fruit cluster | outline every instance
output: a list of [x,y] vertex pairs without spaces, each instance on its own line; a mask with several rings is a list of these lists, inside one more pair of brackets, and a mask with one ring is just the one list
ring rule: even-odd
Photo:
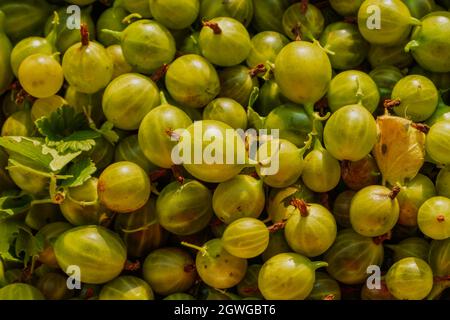
[[327,1],[257,0],[0,0],[0,290],[0,299],[190,300],[197,299],[337,300],[342,299],[447,299],[450,282],[450,47],[450,0],[331,0]]

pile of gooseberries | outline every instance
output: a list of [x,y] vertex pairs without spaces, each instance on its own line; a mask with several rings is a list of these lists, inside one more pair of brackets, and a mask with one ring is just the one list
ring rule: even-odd
[[[330,300],[351,299],[374,300],[449,300],[450,279],[450,1],[446,0],[109,0],[0,0],[0,300]],[[80,25],[75,28],[67,6],[80,6]],[[81,286],[71,290],[66,281],[79,273]],[[380,277],[378,288],[370,285],[374,275]]]

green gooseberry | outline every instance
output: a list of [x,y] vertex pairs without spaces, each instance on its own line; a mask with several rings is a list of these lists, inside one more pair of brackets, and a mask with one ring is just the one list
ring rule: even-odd
[[405,40],[409,35],[413,25],[420,25],[420,21],[412,17],[407,6],[400,0],[365,0],[359,9],[358,14],[358,26],[362,35],[369,43],[378,45],[391,46],[398,44]]
[[398,115],[410,119],[415,122],[419,122],[427,120],[436,110],[439,100],[439,94],[437,89],[431,80],[423,76],[417,75],[409,75],[400,80],[393,89],[391,98],[394,100],[399,100],[400,104],[394,108],[394,112]]
[[205,106],[215,98],[220,93],[220,84],[218,74],[212,65],[204,58],[198,55],[191,54],[182,56],[176,59],[169,67],[165,77],[165,81],[166,87],[172,98],[177,102],[187,107],[196,108],[201,108]]
[[283,47],[289,43],[289,40],[282,34],[277,32],[271,31],[266,31],[257,34],[251,38],[252,46],[250,53],[246,61],[247,65],[251,68],[255,67],[261,64],[264,64],[268,62],[275,62],[276,57]]
[[107,119],[116,127],[123,130],[134,130],[138,129],[144,117],[155,107],[161,104],[159,91],[157,86],[151,79],[139,74],[131,73],[119,76],[111,82],[105,90],[103,97],[103,111]]
[[232,18],[226,17],[219,17],[204,22],[201,31],[200,30],[199,42],[202,54],[209,61],[217,66],[226,67],[234,66],[239,64],[246,60],[250,53],[251,47],[251,41],[250,36],[246,28],[238,21]]
[[359,103],[367,109],[372,114],[378,106],[380,99],[378,88],[376,84],[369,75],[363,72],[355,70],[350,70],[339,73],[332,80],[327,95],[329,106],[333,113],[342,107]]
[[173,30],[178,30],[187,28],[193,23],[194,23],[198,16],[200,11],[200,0],[150,0],[150,10],[152,14],[154,19],[162,24],[166,27]]
[[220,88],[219,97],[231,98],[235,100],[243,106],[247,106],[249,102],[250,97],[255,87],[259,87],[258,79],[253,73],[252,75],[252,70],[242,65],[224,68],[218,72],[219,77],[220,81]]
[[207,105],[203,111],[203,120],[215,120],[223,122],[229,125],[235,129],[241,129],[245,130],[247,127],[247,115],[245,109],[239,103],[232,99],[228,98],[219,98],[212,101]]
[[357,27],[349,23],[343,22],[337,22],[328,25],[325,29],[320,38],[320,44],[325,48],[331,52],[328,55],[332,66],[334,69],[343,70],[355,68],[361,64],[368,54],[369,46],[365,39],[361,35]]

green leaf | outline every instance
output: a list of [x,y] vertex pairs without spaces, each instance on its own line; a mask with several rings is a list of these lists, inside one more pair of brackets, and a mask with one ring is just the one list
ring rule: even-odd
[[25,158],[29,161],[35,163],[37,167],[47,168],[53,159],[50,153],[47,152],[43,153],[43,141],[41,140],[24,137],[16,137],[9,136],[5,137],[0,137],[0,146],[4,147],[8,152],[12,156],[19,155]]
[[18,258],[13,255],[14,251],[13,249],[15,241],[19,232],[19,227],[24,226],[23,222],[19,221],[16,219],[4,219],[0,221],[0,256],[5,262],[9,261],[16,262],[21,262]]
[[73,177],[68,179],[62,182],[61,186],[68,187],[76,187],[81,185],[91,177],[95,173],[97,169],[95,165],[91,159],[87,158],[83,158],[78,161],[72,164],[64,174]]
[[52,154],[52,160],[49,164],[49,168],[53,171],[59,171],[76,158],[83,152],[81,151],[69,153],[62,155],[58,153],[58,151],[52,148],[45,146],[43,146],[43,152]]
[[47,140],[47,145],[56,149],[60,153],[64,154],[68,152],[75,151],[88,151],[95,146],[95,139],[100,137],[101,135],[94,131],[80,131],[74,133],[68,137],[66,137],[58,141]]
[[90,128],[95,131],[97,132],[113,145],[119,140],[119,137],[117,133],[113,130],[114,126],[111,122],[105,122],[100,129],[98,129],[93,121],[90,121]]
[[11,156],[19,160],[24,159],[29,164],[36,168],[47,169],[48,171],[55,172],[59,171],[81,154],[81,151],[69,153],[62,155],[54,148],[47,146],[42,139],[22,137],[15,137],[10,136],[6,137],[0,137],[0,146],[5,148]]
[[31,207],[31,203],[34,199],[29,195],[25,194],[23,195],[13,195],[5,196],[0,198],[0,219],[22,213],[26,211]]
[[88,151],[95,146],[95,139],[101,136],[101,134],[90,128],[89,121],[83,113],[77,113],[75,109],[69,106],[63,106],[50,114],[49,116],[38,119],[35,123],[39,131],[46,139],[46,143],[51,147],[53,147],[60,153],[83,151]]
[[38,235],[34,236],[31,231],[27,228],[23,227],[19,227],[19,231],[17,237],[15,245],[15,250],[16,256],[22,256],[22,254],[24,258],[23,262],[26,267],[32,257],[37,255],[44,250],[44,236],[38,232]]
[[83,113],[77,113],[75,109],[69,106],[63,106],[45,117],[38,119],[35,123],[40,133],[51,140],[60,140],[65,137],[69,136],[74,132],[83,130],[88,129],[88,122]]
[[2,259],[0,255],[0,288],[1,288],[8,284],[7,283],[5,276],[5,267]]

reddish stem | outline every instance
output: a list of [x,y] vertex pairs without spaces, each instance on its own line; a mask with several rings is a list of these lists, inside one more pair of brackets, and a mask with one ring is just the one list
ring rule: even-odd
[[88,300],[94,296],[94,289],[92,288],[88,288],[86,291],[85,300]]
[[344,22],[352,24],[356,24],[357,22],[357,18],[355,17],[350,16],[348,17],[344,17]]
[[24,103],[25,100],[28,100],[32,102],[35,99],[23,89],[20,89],[17,93],[15,97],[15,104],[19,105],[23,103]]
[[82,24],[80,30],[81,36],[81,40],[82,46],[88,46],[89,44],[89,32],[87,24]]
[[243,288],[243,292],[249,294],[259,292],[259,289],[256,287],[249,287],[244,289]]
[[167,72],[168,68],[169,68],[169,64],[163,64],[159,69],[155,71],[151,77],[151,79],[155,82],[157,82],[163,78]]
[[[28,282],[32,280],[32,277],[33,273],[31,267],[32,266],[28,266],[24,268],[20,277],[20,282]],[[34,263],[34,269],[35,271],[38,267],[42,265],[42,263],[38,260],[37,259]]]
[[267,72],[267,70],[264,64],[260,64],[255,67],[249,70],[249,75],[253,78],[259,75],[259,74],[263,74]]
[[161,169],[154,171],[150,173],[149,177],[150,177],[151,182],[157,181],[160,178],[166,175],[167,175],[168,171],[167,169]]
[[203,24],[204,27],[208,27],[212,29],[214,33],[215,34],[217,35],[222,33],[222,31],[218,23],[208,21],[204,21]]
[[426,134],[430,131],[430,127],[428,125],[420,123],[414,123],[413,122],[412,127]]
[[308,212],[308,205],[303,199],[293,198],[290,202],[290,204],[300,211],[301,216],[303,217],[307,217],[309,213]]
[[212,227],[216,227],[222,225],[223,223],[219,218],[215,217],[211,220],[210,225]]
[[175,132],[172,128],[169,128],[165,130],[165,133],[170,137],[176,141],[179,141],[181,137],[181,135]]
[[387,109],[391,109],[400,105],[401,103],[400,99],[386,99],[384,102],[384,108]]
[[254,178],[257,179],[259,179],[259,177],[256,171],[255,171],[250,174],[249,175]]
[[450,279],[450,275],[446,275],[448,276],[435,276],[434,278],[434,282],[436,283],[445,281],[449,281]]
[[307,12],[308,8],[309,0],[301,0],[301,11],[302,15],[305,15]]
[[390,199],[394,200],[400,192],[401,190],[402,189],[398,186],[394,186],[392,190],[389,195]]
[[15,104],[21,104],[26,100],[30,101],[32,103],[37,99],[35,98],[25,91],[21,86],[19,81],[13,81],[8,88],[8,90],[12,91],[12,96],[15,96],[15,101],[14,99]]
[[196,266],[193,264],[187,264],[189,265],[185,265],[183,270],[185,271],[183,272],[190,273],[196,270]]
[[389,240],[390,240],[392,236],[392,232],[390,230],[389,232],[380,236],[376,237],[373,238],[373,242],[378,245],[381,245],[384,241]]
[[8,88],[8,90],[16,91],[21,89],[22,88],[19,81],[17,79],[16,81],[12,82]]
[[59,192],[57,193],[56,194],[54,200],[55,204],[62,204],[64,202],[65,198],[64,194],[63,194]]
[[269,227],[268,228],[268,229],[270,233],[274,233],[285,228],[286,224],[286,221],[284,221],[276,223]]
[[335,295],[333,294],[329,294],[323,298],[323,300],[328,301],[335,300]]
[[134,262],[128,261],[126,261],[124,268],[124,270],[129,271],[136,271],[140,269],[141,265],[139,261],[138,260]]
[[180,167],[175,165],[171,167],[172,172],[175,178],[180,184],[184,184],[185,179],[182,175]]
[[320,193],[320,203],[326,208],[331,211],[330,200],[329,202],[329,197],[328,193]]
[[295,41],[300,41],[302,40],[301,33],[301,27],[298,23],[297,25],[293,27],[291,31],[295,36]]
[[330,7],[330,4],[328,0],[324,1],[323,1],[316,3],[315,2],[315,6],[320,9],[324,9],[325,8]]

